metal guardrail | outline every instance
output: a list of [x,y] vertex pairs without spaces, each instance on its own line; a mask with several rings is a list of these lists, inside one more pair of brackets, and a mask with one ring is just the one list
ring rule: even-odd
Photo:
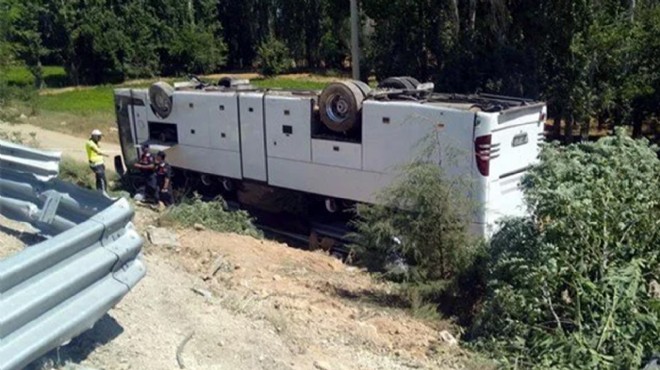
[[48,239],[42,242],[28,247],[19,253],[0,261],[0,370],[21,369],[52,349],[62,345],[89,329],[128,293],[147,272],[139,254],[143,241],[130,222],[135,212],[125,199],[113,201],[96,192],[86,190],[53,178],[58,172],[59,154],[48,153],[0,141],[0,214],[17,221],[29,223]]

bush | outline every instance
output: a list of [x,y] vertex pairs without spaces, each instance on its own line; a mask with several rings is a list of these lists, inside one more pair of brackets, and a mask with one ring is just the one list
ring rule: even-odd
[[506,365],[530,368],[606,368],[625,369],[640,368],[646,356],[657,350],[660,336],[660,300],[650,292],[652,281],[659,279],[658,258],[660,251],[660,164],[655,149],[646,140],[634,141],[619,130],[616,135],[593,143],[561,147],[551,144],[541,153],[541,164],[532,169],[524,181],[525,196],[531,215],[527,218],[507,220],[491,242],[486,304],[471,331],[479,346],[495,353]]
[[[464,194],[464,183],[458,180],[449,182],[437,164],[415,163],[407,168],[403,177],[381,195],[380,205],[359,205],[358,210],[358,219],[354,223],[356,231],[352,236],[357,257],[370,262],[377,270],[390,270],[390,276],[395,273],[405,281],[424,283],[451,278],[467,264],[472,253],[474,244],[468,233],[472,208]],[[401,243],[393,242],[396,237]]]
[[259,46],[257,60],[261,73],[265,76],[271,76],[280,74],[292,67],[292,60],[290,57],[290,52],[284,43],[271,36]]
[[220,196],[212,201],[202,201],[201,197],[196,195],[177,205],[172,207],[161,217],[160,222],[164,224],[175,224],[185,227],[192,227],[196,224],[200,224],[209,229],[220,232],[229,232],[261,238],[262,234],[254,225],[251,218],[247,212],[241,210],[237,211],[231,211],[227,210],[226,202]]

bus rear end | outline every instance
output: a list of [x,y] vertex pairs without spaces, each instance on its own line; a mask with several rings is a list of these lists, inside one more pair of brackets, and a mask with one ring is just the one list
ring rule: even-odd
[[531,166],[537,163],[540,146],[544,139],[544,125],[548,109],[544,103],[531,103],[493,113],[477,113],[475,131],[474,147],[476,172],[487,190],[482,214],[486,234],[492,233],[498,221],[505,217],[525,215],[526,211],[520,182]]

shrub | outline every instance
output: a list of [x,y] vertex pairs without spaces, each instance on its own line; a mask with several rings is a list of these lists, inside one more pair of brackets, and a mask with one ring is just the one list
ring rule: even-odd
[[283,73],[291,67],[292,63],[289,50],[284,43],[271,36],[259,46],[258,51],[257,63],[258,63],[261,73],[265,76],[271,76]]
[[486,304],[471,331],[479,346],[495,353],[506,365],[530,368],[606,368],[625,369],[640,368],[645,357],[656,351],[660,334],[660,305],[657,297],[650,293],[651,282],[658,279],[658,257],[660,249],[660,164],[655,149],[646,140],[634,141],[619,130],[616,136],[602,139],[596,143],[580,144],[563,147],[551,144],[542,151],[540,164],[532,169],[524,181],[525,196],[530,212],[530,217],[506,221],[491,242]]
[[203,201],[200,196],[196,195],[191,198],[183,201],[182,203],[172,207],[161,217],[160,221],[164,224],[176,224],[185,227],[192,227],[196,224],[201,224],[209,229],[221,232],[229,232],[256,237],[261,237],[261,233],[254,225],[251,218],[247,212],[241,210],[237,211],[229,211],[225,201],[220,196],[212,201]]
[[[468,233],[472,208],[464,194],[465,183],[459,180],[448,180],[437,164],[427,163],[413,163],[404,172],[404,176],[395,184],[382,193],[379,205],[360,205],[357,210],[358,218],[354,223],[356,231],[351,237],[355,243],[353,247],[358,257],[368,261],[376,268],[382,270],[398,271],[397,275],[410,282],[426,282],[449,279],[466,265],[474,245]],[[397,237],[400,243],[392,242]]]

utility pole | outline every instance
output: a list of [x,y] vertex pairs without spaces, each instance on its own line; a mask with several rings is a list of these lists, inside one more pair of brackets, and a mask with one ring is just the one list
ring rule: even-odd
[[354,80],[360,80],[360,66],[359,33],[359,20],[358,7],[357,0],[350,0],[351,22],[351,54],[352,76]]

